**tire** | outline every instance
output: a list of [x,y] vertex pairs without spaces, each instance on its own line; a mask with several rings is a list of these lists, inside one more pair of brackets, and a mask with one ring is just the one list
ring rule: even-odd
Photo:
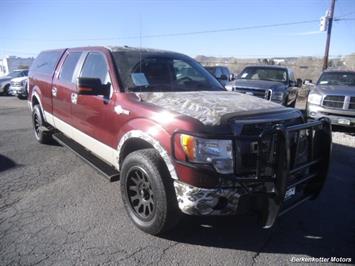
[[9,84],[5,86],[3,91],[3,95],[5,96],[10,95],[8,93],[10,85]]
[[17,94],[17,98],[21,100],[23,100],[27,99],[27,96],[19,94],[18,96]]
[[120,185],[123,202],[128,215],[135,225],[144,232],[154,235],[158,235],[166,232],[178,223],[181,213],[178,208],[176,196],[173,186],[173,181],[164,162],[157,151],[153,149],[146,149],[133,152],[127,156],[123,162],[120,176],[121,180]]
[[35,105],[33,108],[32,115],[32,120],[33,128],[36,140],[40,143],[43,144],[49,144],[51,141],[51,136],[50,131],[46,130],[45,129],[45,125],[42,113],[40,108],[39,105]]

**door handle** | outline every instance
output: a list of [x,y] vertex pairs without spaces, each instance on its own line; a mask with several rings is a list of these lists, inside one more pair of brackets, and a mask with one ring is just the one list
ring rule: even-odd
[[58,88],[54,87],[52,89],[52,96],[55,97],[57,96],[57,89]]
[[73,104],[77,104],[77,102],[78,94],[76,93],[71,93],[71,101]]

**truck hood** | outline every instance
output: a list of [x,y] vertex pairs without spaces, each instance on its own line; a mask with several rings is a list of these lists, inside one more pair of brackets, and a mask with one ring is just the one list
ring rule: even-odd
[[286,85],[280,82],[271,81],[259,80],[248,80],[238,79],[234,81],[233,82],[233,86],[237,88],[239,87],[242,88],[246,88],[258,90],[275,89],[285,89],[286,87]]
[[355,86],[334,85],[333,85],[317,85],[315,89],[315,90],[324,95],[330,94],[346,96],[355,96]]
[[29,77],[19,77],[11,79],[11,82],[22,82],[22,81],[27,79]]
[[279,110],[284,110],[286,108],[278,104],[271,102],[252,96],[235,92],[219,91],[196,91],[194,92],[153,92],[137,93],[138,97],[143,101],[177,113],[189,116],[198,120],[205,125],[215,126],[216,125],[220,125],[223,117],[228,114],[236,113],[240,115],[247,112],[258,112],[262,113]]

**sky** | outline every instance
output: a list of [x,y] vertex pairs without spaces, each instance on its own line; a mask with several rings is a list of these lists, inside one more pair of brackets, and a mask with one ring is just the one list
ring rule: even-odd
[[[330,0],[178,0],[143,0],[139,1],[87,0],[0,0],[1,19],[0,34],[0,57],[11,55],[26,57],[35,56],[42,50],[67,47],[104,45],[144,47],[163,49],[180,52],[193,56],[199,55],[250,58],[296,56],[323,56],[327,33],[319,31],[319,20],[330,6]],[[344,19],[334,22],[330,50],[330,55],[334,57],[355,52],[355,0],[336,0],[335,17]],[[311,22],[282,26],[252,27],[257,26],[281,24],[305,21]]]

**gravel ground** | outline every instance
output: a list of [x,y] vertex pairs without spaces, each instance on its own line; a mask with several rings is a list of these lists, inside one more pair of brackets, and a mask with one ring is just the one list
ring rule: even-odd
[[145,234],[134,227],[125,214],[119,192],[119,183],[110,183],[89,166],[84,163],[67,149],[58,145],[43,145],[37,144],[32,133],[29,114],[26,102],[10,97],[0,97],[0,265],[95,265],[99,264],[144,265],[290,265],[292,258],[309,257],[351,257],[354,263],[355,237],[355,216],[354,207],[355,175],[353,167],[355,160],[354,137],[344,133],[335,133],[331,167],[329,176],[323,191],[317,200],[306,203],[278,220],[275,226],[268,231],[258,228],[254,217],[203,218],[185,219],[174,231],[163,237],[155,237]]

